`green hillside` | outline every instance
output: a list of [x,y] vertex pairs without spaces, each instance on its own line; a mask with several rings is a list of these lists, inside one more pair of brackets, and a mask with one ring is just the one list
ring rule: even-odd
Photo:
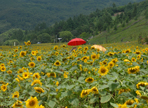
[[53,24],[58,21],[67,19],[67,18],[79,15],[80,14],[88,15],[89,14],[97,9],[102,9],[106,7],[112,6],[113,3],[115,3],[117,7],[118,6],[124,5],[130,2],[139,2],[144,0],[141,0],[98,0],[1,0],[0,3],[0,33],[1,33],[12,28],[16,28],[27,29],[29,30],[34,28],[38,23],[44,22],[49,26]]

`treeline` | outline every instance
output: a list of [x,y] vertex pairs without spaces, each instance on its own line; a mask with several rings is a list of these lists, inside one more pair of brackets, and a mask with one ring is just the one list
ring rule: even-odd
[[[126,5],[117,7],[115,3],[113,3],[112,7],[105,8],[101,10],[100,9],[96,9],[96,11],[91,13],[90,15],[85,15],[81,14],[77,16],[71,17],[66,20],[63,20],[59,22],[57,22],[52,26],[48,27],[45,22],[37,24],[36,27],[32,30],[16,30],[12,33],[6,38],[5,37],[4,41],[9,40],[17,39],[19,42],[24,41],[30,40],[33,43],[41,42],[42,43],[53,42],[57,42],[57,38],[62,38],[61,42],[67,42],[71,39],[75,37],[79,37],[84,39],[87,40],[92,36],[94,36],[102,32],[103,31],[110,31],[110,29],[118,30],[118,25],[122,25],[124,27],[131,19],[135,19],[136,20],[147,7],[148,5],[148,0],[147,0],[139,3],[129,3]],[[148,13],[146,10],[145,15],[148,19]]]

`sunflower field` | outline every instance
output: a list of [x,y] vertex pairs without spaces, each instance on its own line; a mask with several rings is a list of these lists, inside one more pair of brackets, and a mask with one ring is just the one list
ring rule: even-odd
[[147,108],[148,104],[148,46],[146,45],[137,46],[137,44],[131,44],[130,47],[125,45],[116,44],[108,45],[104,45],[107,51],[103,52],[88,45],[77,46],[77,50],[70,51],[71,47],[64,44],[62,45],[57,45],[43,46],[39,46],[31,45],[30,40],[24,44],[26,45],[13,48],[9,50],[0,49],[0,108]]

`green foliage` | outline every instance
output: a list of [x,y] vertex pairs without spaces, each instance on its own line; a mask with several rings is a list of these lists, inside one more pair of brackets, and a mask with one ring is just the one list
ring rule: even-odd
[[15,45],[19,45],[19,41],[16,39],[12,39],[14,40],[8,40],[3,43],[3,45],[6,45],[13,46],[14,44],[15,41]]
[[59,32],[59,37],[63,39],[60,41],[64,42],[67,42],[72,39],[73,36],[71,32],[69,31],[63,31]]
[[37,36],[37,41],[43,43],[47,43],[51,41],[51,36],[47,33],[43,33]]
[[[1,33],[12,28],[31,29],[33,29],[38,23],[45,22],[48,26],[53,24],[57,21],[65,20],[72,16],[82,14],[87,15],[94,11],[95,11],[96,7],[100,9],[111,6],[111,3],[112,2],[117,3],[115,4],[119,6],[124,5],[130,1],[128,0],[120,0],[120,2],[119,2],[115,0],[110,1],[110,0],[93,1],[87,0],[83,1],[77,0],[61,0],[63,1],[55,0],[50,0],[52,1],[46,0],[14,0],[12,1],[6,0],[0,3],[0,11],[1,9],[0,18],[0,29]],[[132,2],[138,2],[143,0],[129,0]],[[67,26],[71,26],[73,25],[69,25]]]

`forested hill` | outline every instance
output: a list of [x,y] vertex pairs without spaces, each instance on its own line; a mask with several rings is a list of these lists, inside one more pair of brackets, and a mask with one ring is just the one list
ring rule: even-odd
[[72,17],[81,14],[87,15],[94,11],[98,8],[98,9],[102,9],[106,7],[112,6],[114,2],[116,5],[117,6],[124,5],[130,2],[139,2],[144,0],[0,0],[0,33],[4,33],[3,32],[12,28],[31,29],[35,27],[38,23],[44,22],[49,26],[53,24],[57,21],[64,20],[70,17]]

